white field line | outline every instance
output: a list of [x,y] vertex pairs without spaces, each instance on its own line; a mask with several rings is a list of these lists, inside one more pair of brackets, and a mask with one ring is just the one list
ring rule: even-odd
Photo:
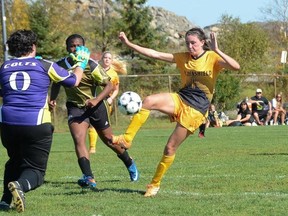
[[159,193],[166,194],[172,194],[178,196],[184,196],[182,195],[189,196],[206,197],[225,196],[257,196],[276,197],[281,197],[285,198],[288,197],[288,193],[274,192],[240,192],[234,193],[236,192],[218,193],[205,193],[193,192],[181,191],[165,190],[161,190],[161,187]]

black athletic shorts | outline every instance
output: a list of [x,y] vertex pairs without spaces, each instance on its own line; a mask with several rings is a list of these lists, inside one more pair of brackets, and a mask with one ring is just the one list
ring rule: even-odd
[[94,107],[92,108],[88,108],[84,107],[80,108],[76,105],[70,102],[67,102],[66,104],[68,116],[68,124],[70,124],[74,122],[87,122],[87,123],[92,125],[96,130],[103,130],[109,127],[110,127],[109,111],[108,107],[104,101],[102,101]]
[[1,123],[1,138],[3,146],[7,149],[7,152],[10,159],[8,163],[16,164],[23,169],[27,168],[34,169],[38,170],[45,173],[47,165],[48,157],[50,152],[52,141],[53,130],[53,126],[49,123],[33,126],[26,126],[10,125]]

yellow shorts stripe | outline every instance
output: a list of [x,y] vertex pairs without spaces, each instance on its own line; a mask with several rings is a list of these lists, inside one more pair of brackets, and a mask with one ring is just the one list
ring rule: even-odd
[[200,112],[186,104],[185,104],[177,93],[171,93],[175,106],[174,115],[170,118],[172,122],[176,121],[188,130],[193,133],[194,133],[195,130],[199,128],[200,125],[204,122],[205,122],[206,117]]

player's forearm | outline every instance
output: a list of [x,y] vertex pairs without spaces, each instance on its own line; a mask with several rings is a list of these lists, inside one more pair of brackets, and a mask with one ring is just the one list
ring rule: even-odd
[[160,52],[153,49],[142,47],[133,43],[129,41],[126,44],[129,48],[139,53],[148,57],[160,60],[165,61],[172,63],[174,62],[174,58],[173,54],[169,53]]
[[148,57],[154,58],[153,52],[154,54],[155,50],[148,48],[143,47],[133,43],[129,41],[127,41],[126,45],[131,49],[139,53]]
[[61,85],[56,83],[52,83],[50,95],[50,100],[56,100],[60,91],[60,89]]
[[119,85],[117,85],[116,87],[115,85],[115,90],[113,92],[110,96],[110,97],[113,101],[117,96],[119,92]]
[[76,76],[76,81],[74,85],[74,86],[78,86],[82,78],[83,72],[84,71],[83,68],[79,67],[76,67],[74,71],[74,75]]
[[224,66],[225,68],[233,70],[240,70],[240,64],[234,59],[221,51],[222,50],[217,49],[215,52],[225,61]]

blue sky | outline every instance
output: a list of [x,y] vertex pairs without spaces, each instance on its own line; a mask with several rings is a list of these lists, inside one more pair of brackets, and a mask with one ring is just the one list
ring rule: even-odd
[[260,12],[260,8],[266,8],[273,0],[218,0],[182,0],[148,0],[147,5],[161,7],[165,9],[173,12],[178,15],[182,16],[186,16],[191,22],[203,28],[204,27],[218,22],[223,14],[232,15],[235,19],[236,17],[240,18],[241,22],[244,23],[252,21],[263,21],[264,14]]

